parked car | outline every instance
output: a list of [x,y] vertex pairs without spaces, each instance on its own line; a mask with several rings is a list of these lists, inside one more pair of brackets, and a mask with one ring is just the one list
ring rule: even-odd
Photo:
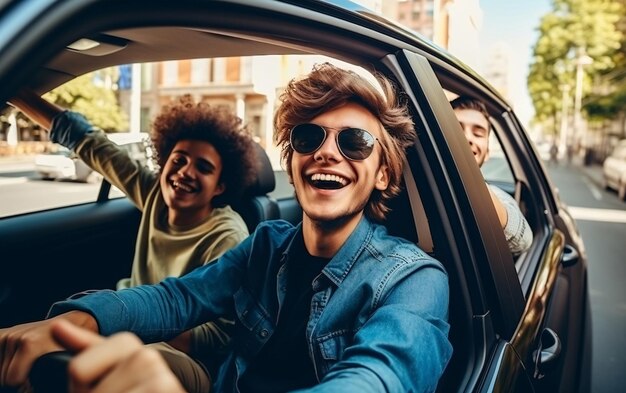
[[[79,159],[72,151],[62,146],[58,146],[53,150],[43,153],[35,155],[35,171],[44,179],[76,179],[76,166],[75,161]],[[86,181],[86,179],[81,180]]]
[[[35,155],[35,170],[43,179],[54,180],[75,180],[81,182],[93,182],[101,180],[101,176],[95,172],[76,154],[63,146],[57,145],[54,150],[44,153]],[[148,133],[112,133],[107,136],[117,144],[124,147],[130,156],[144,165],[154,166],[152,159],[153,154],[151,150]]]
[[615,147],[611,155],[606,158],[603,163],[603,175],[605,188],[616,190],[619,200],[626,201],[626,139],[619,141]]
[[[314,61],[334,61],[362,72],[378,71],[392,79],[409,106],[418,132],[418,141],[407,150],[403,192],[394,201],[386,223],[391,233],[410,239],[445,265],[450,281],[450,339],[455,351],[436,390],[440,392],[586,392],[590,388],[591,334],[586,251],[574,220],[558,197],[533,144],[506,100],[475,72],[449,54],[409,30],[349,1],[290,1],[186,0],[170,1],[146,0],[124,1],[102,0],[27,2],[7,0],[0,7],[0,103],[24,85],[42,94],[80,75],[109,66],[158,61],[184,60],[180,63],[170,62],[150,79],[160,95],[188,92],[242,110],[244,120],[254,125],[270,158],[275,157],[269,126],[276,98],[287,79],[280,71],[286,69],[306,73]],[[114,287],[116,281],[129,273],[140,214],[126,198],[110,199],[106,182],[94,202],[0,218],[0,327],[42,318],[51,303],[84,289]],[[486,102],[501,157],[497,178],[482,177],[448,100],[450,93],[471,95]],[[517,199],[534,232],[532,248],[517,257],[509,252],[484,180],[497,184]],[[302,214],[291,189],[280,196],[260,195],[271,208],[262,219],[283,218],[298,223]],[[70,45],[85,38],[92,48]],[[171,86],[177,76],[189,86]]]

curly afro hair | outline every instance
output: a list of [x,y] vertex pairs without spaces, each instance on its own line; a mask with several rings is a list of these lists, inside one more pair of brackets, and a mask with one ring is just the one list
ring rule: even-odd
[[151,136],[156,151],[158,164],[162,168],[177,142],[181,140],[195,140],[208,142],[219,152],[222,162],[222,171],[220,177],[220,182],[225,185],[225,191],[213,199],[212,203],[214,207],[220,207],[234,203],[254,181],[258,166],[254,142],[249,132],[242,124],[241,119],[236,116],[226,107],[211,106],[202,102],[196,103],[190,95],[184,95],[179,98],[177,102],[171,105],[164,106],[162,112],[154,119]]

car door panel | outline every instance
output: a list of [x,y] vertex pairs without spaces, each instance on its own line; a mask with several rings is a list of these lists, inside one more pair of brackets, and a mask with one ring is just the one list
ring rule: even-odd
[[481,384],[474,391],[483,393],[500,392],[522,392],[531,393],[535,391],[523,363],[519,357],[515,349],[510,344],[502,339],[495,347],[493,351],[491,360]]
[[0,226],[0,252],[5,256],[0,264],[0,326],[7,326],[44,317],[51,303],[64,298],[76,292],[87,289],[114,288],[117,279],[129,276],[140,213],[126,198],[99,203],[92,203],[27,214],[3,219]]

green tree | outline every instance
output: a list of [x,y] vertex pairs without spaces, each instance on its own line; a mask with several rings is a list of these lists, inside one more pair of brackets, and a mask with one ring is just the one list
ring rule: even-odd
[[[621,46],[619,50],[614,53],[613,58],[615,65],[613,69],[601,73],[594,82],[594,91],[587,100],[585,108],[591,119],[601,122],[606,119],[612,120],[621,117],[623,120],[626,116],[626,7],[624,7],[621,19],[617,26],[622,35]],[[622,135],[626,136],[626,124],[622,123]]]
[[[616,25],[624,8],[620,0],[553,0],[551,12],[543,16],[538,27],[539,37],[533,48],[533,59],[530,66],[527,84],[535,110],[535,120],[545,125],[548,132],[556,133],[563,107],[563,89],[568,88],[574,93],[576,64],[579,54],[583,51],[593,59],[592,63],[584,67],[583,98],[590,92],[592,78],[601,72],[605,72],[615,66],[615,53],[619,50],[622,36]],[[573,94],[568,94],[569,100],[564,103],[571,107],[573,102]]]
[[114,88],[117,77],[117,69],[109,68],[80,76],[60,86],[46,94],[46,98],[58,105],[82,113],[94,125],[108,132],[126,131],[128,127],[128,120],[126,115],[120,108]]

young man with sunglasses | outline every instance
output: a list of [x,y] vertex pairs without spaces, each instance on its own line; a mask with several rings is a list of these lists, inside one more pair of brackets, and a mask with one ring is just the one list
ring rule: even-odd
[[[39,354],[64,347],[80,353],[69,366],[73,385],[88,390],[96,386],[106,392],[127,390],[135,383],[153,391],[176,390],[181,388],[165,369],[161,358],[149,353],[132,335],[119,334],[106,340],[63,321],[106,335],[130,330],[145,341],[165,340],[204,321],[229,315],[236,323],[227,358],[214,381],[215,392],[280,392],[304,389],[314,391],[433,392],[452,352],[448,337],[448,278],[442,265],[410,242],[389,235],[380,223],[388,211],[386,203],[400,191],[404,149],[415,141],[415,130],[405,107],[399,105],[391,83],[380,76],[381,92],[359,75],[326,63],[316,67],[305,79],[291,81],[281,98],[282,102],[275,115],[276,138],[303,212],[303,222],[295,227],[284,221],[263,222],[247,240],[221,257],[216,263],[198,269],[181,278],[169,278],[157,285],[140,287],[114,292],[101,292],[53,305],[50,320],[0,330],[0,347],[4,347],[0,383],[16,385],[24,381],[30,363]],[[38,336],[37,345],[28,345],[35,332]]]
[[[451,104],[478,165],[480,168],[489,158],[489,138],[491,126],[489,120],[489,115],[483,102],[466,96],[461,96],[454,99]],[[533,234],[527,221],[515,200],[508,193],[494,185],[488,184],[488,189],[510,250],[515,256],[530,248],[533,238]]]

